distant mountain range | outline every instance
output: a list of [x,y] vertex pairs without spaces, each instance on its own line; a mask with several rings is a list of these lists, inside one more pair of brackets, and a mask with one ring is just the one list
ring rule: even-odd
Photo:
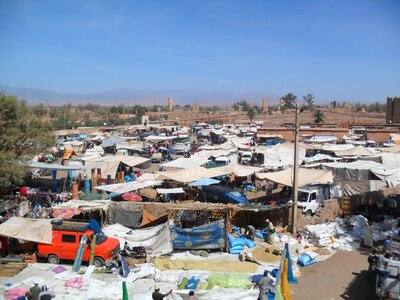
[[40,103],[58,106],[68,103],[75,105],[85,103],[93,103],[107,106],[123,104],[128,105],[133,105],[138,104],[147,106],[152,105],[167,105],[168,96],[174,98],[174,104],[190,104],[197,102],[203,105],[230,105],[235,101],[242,99],[246,99],[249,103],[261,105],[263,97],[267,97],[271,104],[276,104],[279,98],[278,96],[271,94],[254,91],[250,92],[209,91],[201,90],[169,89],[162,90],[140,89],[118,89],[95,93],[88,94],[80,93],[59,93],[47,90],[23,87],[15,87],[0,85],[0,91],[4,91],[7,94],[13,95],[21,99],[26,99],[29,105],[35,105]]

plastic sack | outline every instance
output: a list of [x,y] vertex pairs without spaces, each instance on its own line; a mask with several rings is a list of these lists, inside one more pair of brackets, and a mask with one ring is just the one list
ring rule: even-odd
[[75,278],[71,278],[66,281],[65,286],[69,287],[80,288],[83,286],[83,281],[82,277],[73,277]]
[[240,273],[212,273],[208,278],[207,280],[210,284],[217,285],[223,288],[235,288],[248,289],[250,288],[252,284],[250,280],[248,275]]
[[304,255],[299,256],[297,263],[298,264],[303,267],[310,265],[316,262],[315,260],[311,259],[312,258],[308,255],[306,254],[302,254]]
[[251,249],[255,247],[257,245],[256,242],[253,241],[249,239],[245,238],[246,239],[243,239],[246,246],[250,248]]
[[256,237],[262,239],[264,238],[263,233],[259,231],[258,230],[255,234]]
[[200,281],[199,279],[195,279],[193,276],[191,279],[190,278],[187,284],[186,283],[185,289],[189,289],[192,290],[196,289],[196,288]]
[[239,246],[235,246],[230,248],[230,251],[234,251],[238,250],[242,251],[244,248],[244,246],[242,245],[237,245]]
[[239,254],[244,250],[232,250],[228,253],[232,254],[236,254],[234,255]]
[[181,281],[178,285],[177,288],[178,286],[178,290],[182,290],[186,288],[185,287],[189,280],[187,277],[183,277]]

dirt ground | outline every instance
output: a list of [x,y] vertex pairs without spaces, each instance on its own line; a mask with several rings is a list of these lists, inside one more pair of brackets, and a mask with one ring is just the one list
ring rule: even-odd
[[293,295],[292,300],[338,300],[342,299],[351,300],[372,300],[377,299],[374,293],[374,279],[367,281],[366,274],[368,268],[368,264],[367,260],[368,250],[364,249],[360,249],[349,252],[338,251],[332,257],[325,261],[314,264],[307,267],[301,268],[301,274],[298,285],[291,285]]

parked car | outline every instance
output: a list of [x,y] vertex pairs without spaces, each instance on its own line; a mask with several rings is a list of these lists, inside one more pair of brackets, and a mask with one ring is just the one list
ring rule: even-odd
[[151,162],[154,163],[161,163],[163,161],[163,157],[162,153],[154,153],[151,158]]
[[[88,237],[88,241],[85,247],[82,258],[83,261],[89,261],[90,257],[90,245],[94,232],[87,227],[87,223],[69,222],[64,222],[60,225],[53,225],[53,229],[52,234],[53,238],[51,244],[38,243],[38,256],[42,258],[46,258],[49,263],[54,264],[59,264],[61,260],[74,260],[79,247],[81,238],[85,235]],[[120,243],[117,239],[108,237],[102,233],[96,236],[96,245],[94,249],[94,265],[97,267],[101,267],[107,259],[115,258],[119,254],[120,248]]]
[[190,144],[186,143],[176,143],[173,147],[175,150],[176,154],[185,154],[183,153],[188,152],[192,149],[191,148]]

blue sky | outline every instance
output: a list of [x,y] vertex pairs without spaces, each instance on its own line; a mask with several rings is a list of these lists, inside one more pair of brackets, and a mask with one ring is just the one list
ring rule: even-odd
[[162,1],[34,1],[0,0],[0,84],[47,89],[59,92],[78,92],[89,93],[121,88],[146,89],[192,89],[218,91],[256,91],[274,94],[280,96],[290,91],[299,96],[312,92],[319,101],[341,100],[362,101],[384,101],[387,95],[400,95],[400,0],[272,1]]

